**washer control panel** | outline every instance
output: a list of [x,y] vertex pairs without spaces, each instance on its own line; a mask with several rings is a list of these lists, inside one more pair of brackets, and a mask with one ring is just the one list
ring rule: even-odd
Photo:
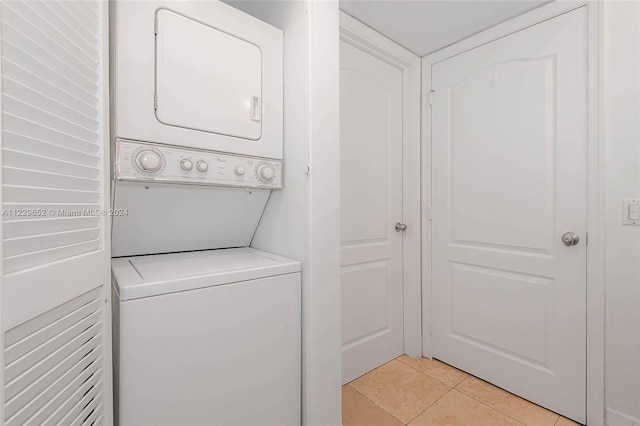
[[179,183],[188,183],[206,185],[231,186],[276,189],[282,189],[282,161],[252,157],[236,156],[208,151],[192,150],[187,148],[158,145],[120,139],[116,139],[116,178],[122,180],[144,180]]

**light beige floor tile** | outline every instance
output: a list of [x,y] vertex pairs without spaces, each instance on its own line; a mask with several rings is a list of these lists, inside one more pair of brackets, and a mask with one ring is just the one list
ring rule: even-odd
[[564,417],[560,416],[558,420],[555,425],[556,426],[579,426],[579,424],[571,420]]
[[554,426],[559,417],[559,415],[492,385],[477,378],[470,376],[457,386],[455,389],[461,392],[529,426]]
[[342,422],[343,426],[404,426],[404,424],[390,414],[385,411],[348,385],[342,387]]
[[415,359],[403,354],[398,360],[414,368],[419,370],[432,377],[452,387],[454,387],[467,377],[468,374],[438,360],[432,360],[424,358]]
[[408,426],[516,426],[522,426],[520,423],[493,409],[455,390],[452,390],[412,421]]
[[396,360],[394,360],[349,383],[351,386],[381,407],[402,421],[407,423],[449,391],[449,387],[406,365]]

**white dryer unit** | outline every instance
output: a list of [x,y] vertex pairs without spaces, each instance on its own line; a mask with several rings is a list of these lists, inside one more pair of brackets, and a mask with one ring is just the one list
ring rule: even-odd
[[116,364],[115,389],[119,396],[116,400],[116,422],[123,426],[155,425],[290,426],[300,425],[300,355],[301,351],[300,320],[300,266],[298,262],[249,248],[242,248],[133,257],[114,259],[112,268],[114,281],[114,347]]
[[283,35],[282,31],[219,1],[112,1],[112,94],[114,102],[114,137],[282,160],[283,116]]

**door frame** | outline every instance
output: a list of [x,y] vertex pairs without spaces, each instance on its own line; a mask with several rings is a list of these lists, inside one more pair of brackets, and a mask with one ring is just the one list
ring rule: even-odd
[[604,314],[605,280],[604,230],[605,208],[604,188],[603,85],[603,4],[599,1],[563,1],[557,0],[465,39],[453,45],[426,56],[422,60],[422,76],[424,113],[422,117],[422,210],[425,214],[422,229],[422,261],[423,279],[422,283],[423,355],[430,358],[433,352],[433,343],[431,335],[432,293],[431,173],[431,138],[432,134],[430,100],[432,91],[431,80],[432,66],[442,61],[581,7],[587,7],[588,12],[587,53],[588,60],[587,115],[587,150],[588,154],[587,169],[587,296],[586,301],[587,351],[587,392],[586,396],[587,422],[590,426],[604,426]]
[[421,166],[420,162],[421,150],[421,58],[390,40],[344,12],[340,10],[340,39],[402,71],[403,87],[403,221],[407,226],[403,239],[403,348],[405,354],[415,358],[422,357],[421,254]]

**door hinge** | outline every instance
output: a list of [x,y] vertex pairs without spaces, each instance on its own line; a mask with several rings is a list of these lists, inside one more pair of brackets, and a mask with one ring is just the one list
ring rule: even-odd
[[430,320],[428,323],[427,327],[427,331],[429,335],[433,335],[433,322]]
[[154,93],[154,110],[157,110],[158,108],[158,97],[157,93]]
[[306,175],[310,175],[311,173],[311,168],[309,164],[306,164],[305,167],[305,173]]
[[433,96],[435,92],[436,91],[432,90],[428,92],[425,92],[423,95],[423,103],[424,107],[431,106],[433,105]]
[[428,220],[431,221],[432,221],[432,207],[430,206],[428,207],[427,208],[426,215]]

